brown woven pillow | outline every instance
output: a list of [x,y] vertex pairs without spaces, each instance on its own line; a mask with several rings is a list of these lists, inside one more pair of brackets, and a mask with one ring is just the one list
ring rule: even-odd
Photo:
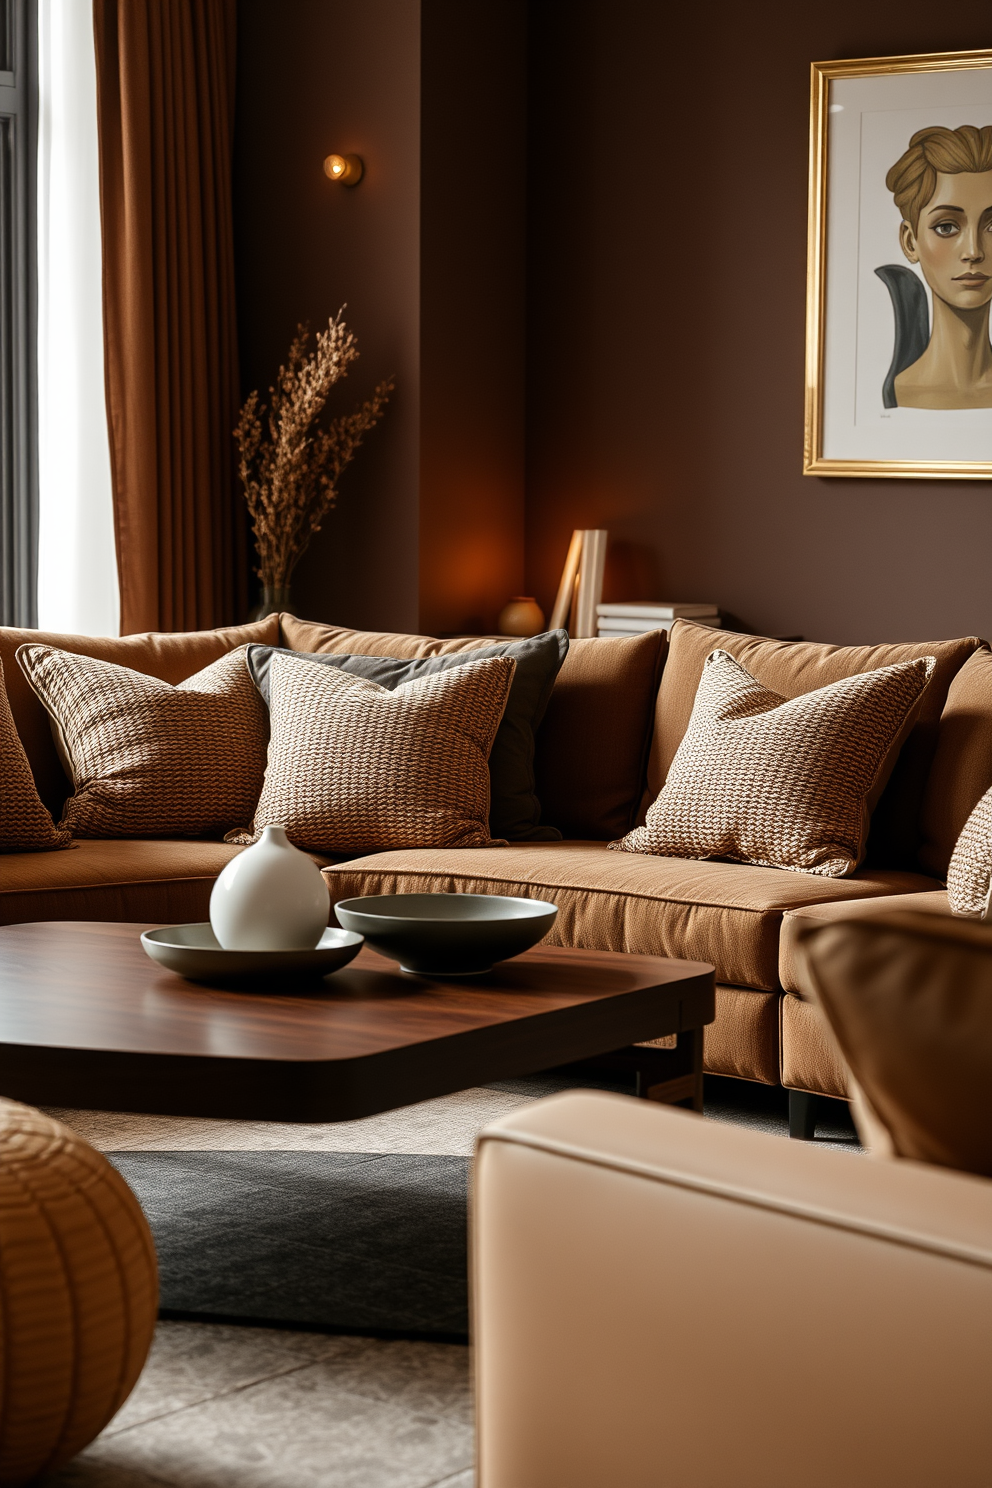
[[66,805],[62,823],[77,837],[100,838],[218,835],[251,817],[263,784],[268,726],[267,713],[247,670],[242,646],[175,686],[125,667],[41,645],[20,646],[17,660],[51,717],[57,743],[75,792]]
[[763,686],[728,652],[716,649],[706,659],[688,729],[676,753],[666,783],[648,813],[646,823],[610,846],[621,850],[684,858],[719,858],[834,877],[852,873],[864,855],[871,810],[895,761],[898,745],[910,727],[935,665],[929,657],[864,672],[787,701]]
[[990,889],[992,885],[992,788],[981,797],[972,811],[958,839],[948,868],[947,885],[949,907],[953,913],[981,919],[988,918],[990,909]]
[[[487,759],[507,700],[516,664],[507,656],[481,660],[400,685],[395,691],[329,666],[274,652],[270,672],[271,739],[265,782],[254,820],[254,836],[267,826],[280,823],[297,846],[319,852],[361,852],[382,849],[488,846],[489,778]],[[230,834],[228,840],[253,840],[251,833]]]
[[5,689],[3,668],[0,662],[0,853],[43,851],[71,846],[68,832],[56,828],[49,813],[39,798],[30,766],[16,729]]

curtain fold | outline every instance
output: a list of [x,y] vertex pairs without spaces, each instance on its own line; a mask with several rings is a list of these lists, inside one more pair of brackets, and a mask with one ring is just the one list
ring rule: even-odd
[[242,505],[236,489],[232,433],[239,406],[231,178],[237,0],[94,0],[102,222],[105,372],[121,606],[121,632],[204,629],[242,619],[246,598],[246,541]]

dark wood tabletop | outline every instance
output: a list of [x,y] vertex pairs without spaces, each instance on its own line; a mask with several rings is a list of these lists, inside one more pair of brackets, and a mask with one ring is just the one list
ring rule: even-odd
[[140,946],[140,933],[151,926],[127,923],[49,922],[0,927],[0,1094],[34,1104],[168,1114],[315,1122],[352,1119],[470,1087],[604,1054],[639,1041],[701,1027],[714,1017],[714,968],[699,962],[540,946],[477,977],[435,979],[400,972],[397,965],[365,947],[351,965],[322,981],[291,989],[241,991],[194,984],[152,963]]

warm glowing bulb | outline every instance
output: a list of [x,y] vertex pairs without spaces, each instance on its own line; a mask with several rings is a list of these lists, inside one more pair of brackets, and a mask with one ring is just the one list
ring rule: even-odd
[[331,180],[340,181],[347,185],[356,185],[361,178],[364,168],[361,158],[355,155],[342,155],[334,153],[327,156],[323,163],[324,172]]

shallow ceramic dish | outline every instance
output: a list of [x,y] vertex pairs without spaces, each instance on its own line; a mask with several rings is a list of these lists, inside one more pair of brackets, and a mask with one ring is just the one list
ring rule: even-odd
[[387,956],[399,960],[402,970],[427,975],[469,975],[489,971],[495,962],[516,956],[539,942],[552,928],[558,907],[544,900],[488,895],[438,893],[371,896],[348,899],[335,905],[335,913],[344,928],[361,933],[369,945]]
[[325,930],[317,946],[313,950],[279,951],[225,951],[219,944],[209,923],[193,923],[147,931],[141,934],[141,945],[153,960],[190,980],[214,983],[222,981],[313,981],[339,969],[354,959],[363,944],[361,934],[332,927]]

